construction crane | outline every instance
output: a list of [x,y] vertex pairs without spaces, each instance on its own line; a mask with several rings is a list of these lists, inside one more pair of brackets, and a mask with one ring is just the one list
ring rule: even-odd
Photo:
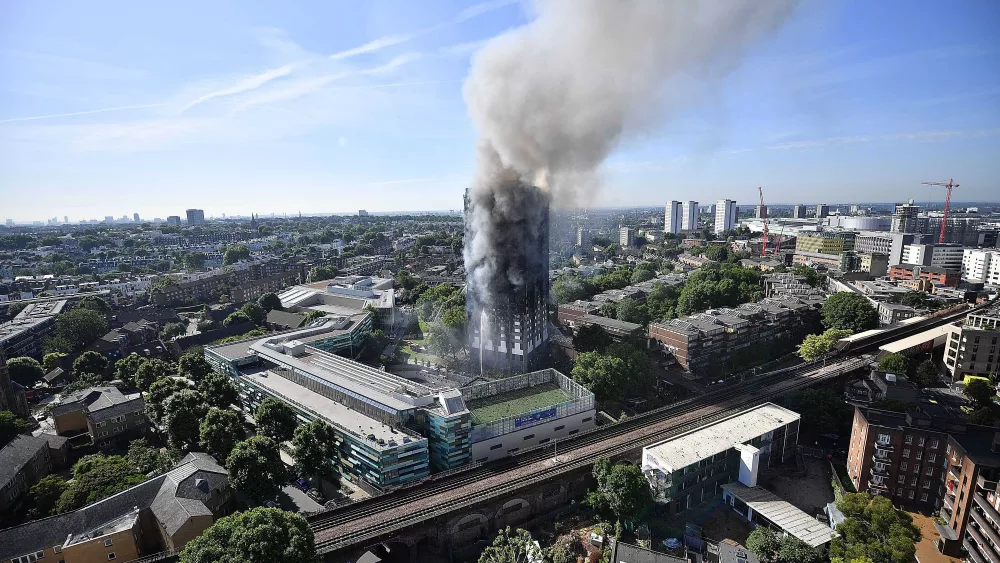
[[762,187],[758,185],[758,189],[760,198],[761,213],[763,221],[763,239],[761,249],[761,256],[766,256],[768,244],[768,228],[767,209],[764,203]]
[[945,187],[947,191],[944,208],[944,212],[941,225],[938,244],[945,244],[945,234],[952,190],[955,187],[959,187],[959,184],[954,183],[953,179],[950,179],[946,182],[922,182],[923,185],[928,185]]

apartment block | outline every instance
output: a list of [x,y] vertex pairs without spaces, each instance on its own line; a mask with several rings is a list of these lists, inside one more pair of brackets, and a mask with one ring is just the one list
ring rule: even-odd
[[684,213],[682,203],[678,201],[670,201],[665,205],[664,226],[664,231],[667,233],[679,234],[683,229],[683,217]]
[[66,464],[69,446],[67,439],[49,434],[42,434],[38,436],[21,435],[16,437],[0,450],[0,515],[6,515],[15,512],[21,505],[27,492],[31,487],[55,468],[59,468]]
[[856,235],[854,249],[861,254],[883,254],[888,256],[888,267],[901,263],[904,246],[919,240],[919,236],[911,233],[868,231],[861,231]]
[[997,351],[1000,347],[1000,303],[991,308],[968,315],[962,325],[948,325],[950,332],[944,357],[946,367],[954,380],[962,379],[966,376],[988,376],[1000,370],[1000,356]]
[[914,205],[911,200],[909,203],[898,203],[893,206],[892,216],[891,231],[895,233],[910,233],[919,232],[917,222],[917,218],[921,207]]
[[966,280],[984,282],[994,285],[1000,284],[1000,251],[996,250],[965,248],[962,255],[961,270],[962,278]]
[[847,251],[854,250],[856,233],[852,232],[818,232],[808,234],[804,233],[800,233],[796,240],[796,253],[803,252],[823,254],[841,254]]
[[682,218],[681,222],[683,231],[693,231],[698,229],[699,206],[697,201],[688,201],[684,203],[682,210]]
[[100,446],[111,446],[119,440],[140,436],[148,430],[149,422],[145,413],[145,406],[141,393],[125,394],[114,386],[88,388],[62,398],[61,402],[52,408],[52,415],[57,433],[61,435],[75,435],[85,432],[89,434],[94,443]]
[[807,297],[800,298],[786,295],[766,298],[756,303],[746,303],[733,308],[720,308],[682,318],[649,323],[649,338],[657,342],[662,349],[671,353],[681,367],[692,372],[717,372],[727,371],[771,352],[770,347],[781,346],[798,338],[817,323],[819,303]]
[[829,205],[825,204],[816,204],[816,218],[824,218],[829,216]]
[[855,411],[847,463],[848,476],[858,491],[888,497],[896,504],[932,509],[939,505],[942,493],[942,468],[949,428],[934,425],[931,417],[916,411],[901,413],[859,407],[855,407]]
[[622,248],[635,246],[635,230],[629,227],[621,227],[619,230],[619,243]]
[[946,523],[934,525],[941,536],[938,542],[938,549],[944,553],[957,556],[963,548],[967,551],[969,559],[975,561],[998,561],[996,557],[1000,543],[1000,535],[997,531],[1000,519],[995,505],[989,501],[991,492],[995,503],[996,484],[1000,476],[1000,433],[996,428],[969,425],[965,432],[956,432],[949,435],[945,453],[943,497],[940,509],[940,516]]
[[807,215],[807,211],[805,205],[798,204],[793,207],[792,214],[792,218],[801,219],[805,219]]
[[909,244],[903,247],[902,263],[905,264],[940,267],[950,270],[961,270],[965,248],[956,244]]
[[37,302],[28,304],[24,309],[9,322],[0,324],[0,347],[8,357],[30,356],[35,357],[41,357],[43,339],[55,330],[56,316],[63,311],[67,303],[65,299]]
[[899,264],[890,268],[889,273],[889,279],[895,281],[924,280],[936,286],[957,287],[961,280],[961,273],[957,270],[950,270],[934,266],[918,266],[906,264]]
[[738,215],[738,209],[734,200],[722,199],[716,203],[714,228],[716,234],[735,228]]
[[593,237],[593,233],[589,230],[582,227],[578,227],[576,234],[576,246],[583,248],[589,248]]

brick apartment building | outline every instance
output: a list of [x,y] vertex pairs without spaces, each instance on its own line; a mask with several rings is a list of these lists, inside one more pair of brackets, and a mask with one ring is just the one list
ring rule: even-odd
[[139,436],[146,432],[149,426],[141,393],[125,395],[115,387],[92,387],[69,395],[63,398],[61,402],[53,407],[52,414],[56,430],[59,435],[73,435],[86,432],[97,445],[111,445],[121,438]]
[[28,490],[42,478],[50,473],[53,468],[59,468],[67,463],[69,445],[67,439],[49,434],[42,434],[38,436],[19,435],[0,450],[0,523],[7,515],[16,511],[21,505]]
[[948,438],[947,428],[942,429],[927,415],[913,411],[901,413],[856,407],[847,464],[849,477],[858,491],[888,497],[894,504],[929,509],[938,507],[943,492],[942,465]]
[[969,560],[978,563],[1000,563],[1000,500],[997,481],[1000,477],[1000,433],[997,428],[968,424],[959,417],[932,417],[917,411],[901,413],[856,407],[847,466],[849,476],[858,491],[888,497],[895,505],[924,510],[938,509],[945,524],[934,524],[940,536],[937,547],[943,553],[958,557],[965,551]]
[[663,349],[671,352],[680,366],[689,371],[702,372],[732,368],[750,359],[753,354],[766,353],[769,346],[792,341],[796,342],[818,322],[818,309],[816,304],[807,298],[781,296],[764,299],[757,303],[746,303],[733,308],[720,308],[682,318],[649,323],[649,338],[659,343]]
[[898,264],[893,266],[889,270],[889,278],[894,281],[925,280],[937,286],[957,287],[961,280],[961,272],[958,270],[949,270],[941,267],[933,266],[922,266],[907,264]]
[[961,325],[949,325],[949,335],[944,358],[945,364],[953,379],[961,379],[968,375],[987,377],[1000,369],[1000,303],[986,310],[970,314]]
[[182,302],[189,299],[201,300],[224,294],[229,296],[232,302],[241,302],[255,299],[267,292],[276,292],[290,285],[304,282],[306,275],[305,264],[291,263],[280,261],[269,261],[249,265],[245,267],[222,271],[195,279],[154,289],[151,294],[152,300],[158,307],[173,303]]

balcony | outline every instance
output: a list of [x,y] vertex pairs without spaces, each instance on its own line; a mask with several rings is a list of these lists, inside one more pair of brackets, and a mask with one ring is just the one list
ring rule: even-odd
[[875,444],[876,452],[877,454],[880,450],[886,452],[885,456],[886,455],[894,450],[894,446],[890,443],[886,443],[876,442]]
[[977,477],[976,484],[978,488],[983,489],[987,492],[993,492],[996,490],[998,482],[994,480],[990,480],[986,479],[983,475]]
[[946,508],[949,512],[953,511],[954,507],[954,499],[955,499],[954,495],[944,495],[942,506]]
[[992,533],[992,528],[988,527],[983,529],[976,517],[978,513],[974,510],[972,513],[975,523],[967,527],[967,532],[975,541],[977,554],[990,561],[999,561],[1000,557],[993,546],[985,539],[984,534],[992,539],[996,537],[996,533]]
[[[971,512],[972,520],[978,525],[979,533],[985,535],[992,541],[994,545],[1000,545],[1000,535],[991,525],[979,509],[973,509]],[[989,545],[985,542],[980,541],[980,544],[985,548]],[[974,529],[970,525],[969,530]]]
[[974,563],[992,563],[979,553],[979,549],[976,545],[974,541],[970,541],[967,536],[963,541],[963,546],[968,554],[968,559]]
[[880,454],[877,452],[872,455],[872,461],[880,463],[888,463],[891,461],[890,457],[886,454]]
[[879,491],[888,491],[889,488],[885,481],[868,480],[868,488]]
[[870,469],[871,476],[888,477],[889,475],[888,468],[884,466],[881,470],[876,467],[878,466],[873,464]]
[[[984,514],[990,518],[994,522],[1000,525],[1000,514],[987,500],[982,494],[973,494],[972,496],[976,505],[982,510]],[[997,541],[997,545],[1000,545],[1000,541]]]

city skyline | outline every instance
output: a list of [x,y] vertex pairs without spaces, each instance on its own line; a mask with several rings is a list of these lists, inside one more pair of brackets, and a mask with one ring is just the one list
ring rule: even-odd
[[[50,12],[26,2],[3,7],[9,31],[0,44],[0,69],[9,88],[0,93],[0,189],[5,195],[5,215],[24,221],[139,213],[143,217],[166,217],[180,201],[208,210],[208,214],[293,213],[304,207],[335,213],[364,208],[374,212],[457,209],[473,175],[475,138],[461,94],[470,59],[487,40],[532,20],[532,10],[516,1],[432,2],[418,9],[400,1],[358,6],[307,4],[277,11],[261,5],[232,14],[225,5],[199,6],[200,22],[192,25],[183,6],[159,7],[109,4]],[[999,192],[994,154],[1000,149],[1000,80],[993,71],[1000,57],[1000,45],[989,24],[1000,16],[1000,5],[963,2],[961,8],[931,2],[870,4],[847,0],[829,4],[800,6],[778,32],[750,48],[743,64],[715,85],[673,82],[670,90],[690,93],[667,120],[622,141],[603,167],[604,191],[583,206],[656,205],[674,199],[755,201],[756,185],[763,185],[770,204],[793,203],[835,191],[840,199],[859,202],[875,193],[888,200],[929,199],[938,195],[919,182],[955,177],[961,184],[955,199],[986,200]],[[940,28],[963,29],[958,39],[941,39]],[[187,45],[179,45],[174,30],[184,28]]]

